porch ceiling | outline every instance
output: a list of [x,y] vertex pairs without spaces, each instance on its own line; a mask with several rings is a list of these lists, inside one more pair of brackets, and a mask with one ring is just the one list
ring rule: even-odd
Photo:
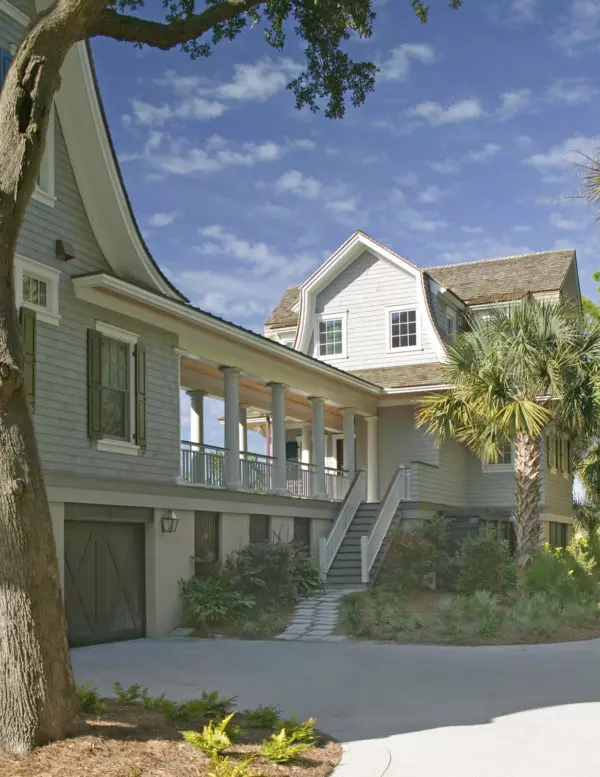
[[[224,382],[222,373],[213,364],[197,360],[188,356],[181,356],[180,378],[181,386],[187,389],[197,389],[205,392],[208,396],[221,399],[224,397]],[[242,374],[239,379],[239,394],[240,402],[268,413],[272,412],[271,399],[271,391],[264,381]],[[291,386],[286,393],[286,419],[296,421],[301,423],[310,422],[312,418],[312,407],[309,400],[304,396],[293,391]],[[342,413],[336,406],[325,403],[325,427],[330,430],[341,432],[343,426]]]

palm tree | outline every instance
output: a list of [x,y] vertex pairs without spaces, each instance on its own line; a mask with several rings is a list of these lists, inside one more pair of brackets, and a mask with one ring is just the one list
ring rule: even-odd
[[455,346],[449,346],[445,382],[454,387],[446,392],[434,394],[422,400],[416,422],[441,439],[450,436],[464,442],[485,462],[497,462],[506,443],[514,443],[516,484],[515,499],[516,569],[524,569],[541,544],[540,506],[542,473],[541,468],[542,441],[545,429],[550,426],[575,438],[594,434],[600,420],[600,328],[584,329],[581,314],[563,303],[544,303],[527,296],[521,303],[510,307],[496,306],[488,317],[471,317],[469,330],[458,335]]

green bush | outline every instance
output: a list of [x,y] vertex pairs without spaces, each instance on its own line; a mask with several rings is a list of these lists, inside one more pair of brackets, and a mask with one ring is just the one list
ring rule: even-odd
[[292,763],[301,755],[313,747],[313,742],[298,742],[294,740],[292,736],[287,733],[284,727],[279,732],[264,740],[261,750],[261,755],[276,764],[287,764]]
[[167,699],[162,695],[155,698],[148,693],[148,689],[136,684],[124,688],[120,683],[116,682],[113,687],[118,703],[135,705],[154,710],[173,720],[190,720],[208,718],[222,719],[232,712],[235,698],[221,697],[217,691],[207,692],[203,691],[200,699],[192,700],[182,703],[177,703]]
[[511,611],[510,616],[520,632],[527,635],[532,634],[549,635],[558,628],[562,609],[560,601],[545,592],[538,592],[526,598],[518,599],[513,606]]
[[516,587],[516,579],[514,562],[507,542],[498,540],[496,536],[486,534],[482,532],[470,538],[464,543],[456,560],[457,574],[457,586],[459,591],[465,594],[471,595],[478,591],[486,591],[497,595],[505,596]]
[[256,774],[252,767],[253,760],[252,756],[246,758],[240,761],[233,761],[228,757],[222,758],[218,756],[213,756],[210,762],[207,777],[255,777]]
[[257,639],[269,637],[284,631],[287,625],[289,612],[289,608],[280,603],[267,602],[263,604],[258,604],[252,609],[235,619],[235,623],[240,635],[245,638],[253,639]]
[[179,584],[184,606],[184,615],[188,621],[202,625],[230,620],[255,606],[255,601],[252,597],[240,591],[231,573],[225,569],[205,578],[193,578],[189,580],[180,580]]
[[101,715],[106,709],[106,705],[91,682],[81,685],[77,685],[76,690],[79,701],[81,711],[86,714]]
[[253,709],[247,709],[243,712],[245,726],[252,728],[262,728],[273,729],[277,728],[280,720],[281,712],[276,706],[265,706],[261,705]]
[[217,690],[209,692],[203,691],[200,698],[188,701],[179,705],[177,716],[183,719],[208,718],[215,718],[219,720],[229,716],[233,711],[236,697],[222,697]]
[[600,610],[597,602],[595,598],[587,598],[587,597],[565,603],[563,609],[563,615],[566,622],[571,626],[578,628],[594,625],[600,620]]
[[278,729],[285,728],[291,742],[309,742],[313,745],[316,741],[315,728],[316,723],[316,719],[312,717],[304,721],[298,722],[295,716],[291,716],[289,719],[279,720],[274,728]]
[[422,587],[426,578],[434,572],[434,559],[436,555],[436,551],[431,541],[414,532],[402,532],[392,537],[382,571],[382,578],[384,582],[400,585],[409,590],[414,590]]
[[227,730],[235,713],[232,713],[216,724],[212,720],[203,728],[202,732],[192,731],[182,731],[181,733],[185,740],[194,747],[202,751],[210,757],[218,755],[232,745],[231,739]]
[[500,605],[500,601],[497,595],[485,590],[477,590],[474,594],[465,600],[463,606],[466,613],[473,618],[478,636],[486,638],[490,638],[495,636],[499,631],[503,621],[504,614]]
[[413,532],[430,544],[432,551],[432,570],[436,578],[436,585],[448,585],[451,569],[451,519],[439,511],[431,519],[421,520]]
[[545,593],[562,601],[574,599],[582,595],[594,595],[597,591],[597,578],[583,567],[568,549],[553,549],[546,545],[544,550],[536,554],[531,563],[524,573],[524,583],[526,590],[532,593]]
[[449,637],[457,637],[461,631],[461,618],[462,614],[461,609],[456,600],[449,598],[444,598],[437,603],[436,612],[438,617],[442,632]]

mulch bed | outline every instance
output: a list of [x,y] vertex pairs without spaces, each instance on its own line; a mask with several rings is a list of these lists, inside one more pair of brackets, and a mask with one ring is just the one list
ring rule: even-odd
[[[76,720],[73,737],[38,748],[26,758],[10,756],[0,751],[0,777],[206,777],[209,773],[209,759],[202,753],[184,741],[179,731],[191,727],[187,725],[177,726],[159,713],[136,706],[124,705],[107,699],[107,710],[99,717],[87,717]],[[330,737],[319,732],[319,742],[293,765],[275,765],[257,754],[263,741],[272,731],[249,729],[242,731],[238,739],[222,756],[229,756],[232,762],[254,755],[253,770],[255,777],[327,777],[340,761],[342,749],[340,745]],[[192,727],[201,730],[201,724]]]

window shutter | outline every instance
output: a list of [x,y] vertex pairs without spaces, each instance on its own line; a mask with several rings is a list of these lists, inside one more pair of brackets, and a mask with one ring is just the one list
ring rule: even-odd
[[0,92],[5,79],[12,60],[12,56],[9,52],[4,49],[0,49]]
[[88,329],[88,436],[92,439],[100,439],[102,436],[102,334],[96,330]]
[[36,362],[36,313],[28,308],[22,307],[20,313],[22,330],[24,365],[24,385],[28,402],[32,412],[35,411]]
[[146,380],[146,349],[141,345],[137,343],[135,351],[135,366],[136,370],[135,381],[135,400],[136,428],[135,437],[137,445],[141,447],[146,447],[147,440],[146,421],[146,397],[147,393]]

